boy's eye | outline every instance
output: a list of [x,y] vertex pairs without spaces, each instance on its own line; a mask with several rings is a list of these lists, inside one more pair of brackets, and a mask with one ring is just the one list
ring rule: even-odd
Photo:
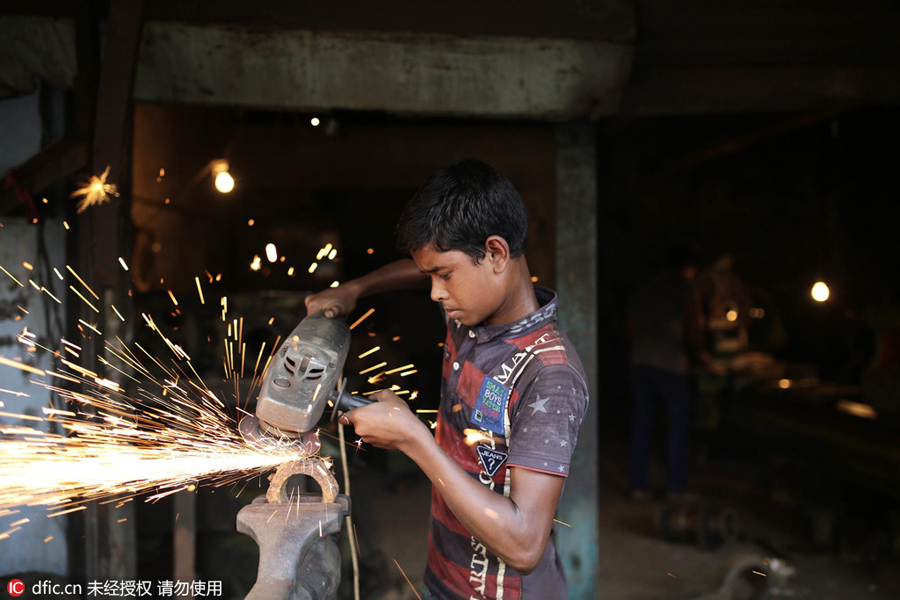
[[440,278],[444,280],[449,280],[450,276],[450,272],[439,275]]

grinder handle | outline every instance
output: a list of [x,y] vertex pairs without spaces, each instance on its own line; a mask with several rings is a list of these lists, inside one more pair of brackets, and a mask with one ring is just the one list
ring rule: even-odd
[[343,412],[346,412],[353,409],[371,404],[374,400],[367,398],[353,395],[346,391],[342,391],[335,405],[336,410]]
[[371,404],[373,400],[363,397],[353,395],[346,391],[346,378],[344,378],[339,387],[333,394],[334,402],[333,401],[332,420],[336,419],[339,412],[346,412],[353,409]]

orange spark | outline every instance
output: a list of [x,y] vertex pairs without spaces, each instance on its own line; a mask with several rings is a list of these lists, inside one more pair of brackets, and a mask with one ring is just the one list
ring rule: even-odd
[[381,362],[381,363],[363,370],[358,373],[361,375],[373,371],[386,365],[388,363],[384,362]]
[[352,330],[357,326],[364,320],[372,314],[375,310],[374,308],[370,308],[369,310],[350,326],[349,329]]
[[380,346],[376,346],[359,355],[358,358],[361,359],[379,350],[380,350]]
[[111,167],[107,166],[101,177],[91,176],[89,181],[70,195],[71,199],[82,195],[82,199],[78,204],[77,211],[78,215],[91,206],[97,206],[109,201],[109,195],[118,197],[116,185],[107,183],[106,181]]

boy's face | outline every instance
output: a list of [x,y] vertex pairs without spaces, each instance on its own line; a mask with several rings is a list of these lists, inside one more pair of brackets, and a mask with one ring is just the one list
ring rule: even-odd
[[483,323],[489,326],[503,304],[502,281],[494,271],[491,261],[487,258],[475,263],[471,257],[462,251],[452,250],[441,252],[427,246],[411,252],[412,257],[421,272],[431,277],[431,299],[442,304],[449,318],[458,320],[466,326],[473,326]]

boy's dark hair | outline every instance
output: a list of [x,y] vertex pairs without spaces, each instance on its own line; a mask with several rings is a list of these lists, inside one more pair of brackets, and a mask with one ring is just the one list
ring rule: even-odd
[[518,257],[524,253],[527,233],[527,216],[521,197],[513,185],[491,166],[474,159],[458,159],[432,174],[407,204],[397,225],[397,243],[400,250],[408,253],[429,246],[439,251],[458,250],[466,253],[476,262],[484,257],[484,243],[490,235],[502,236],[509,245],[511,256]]

